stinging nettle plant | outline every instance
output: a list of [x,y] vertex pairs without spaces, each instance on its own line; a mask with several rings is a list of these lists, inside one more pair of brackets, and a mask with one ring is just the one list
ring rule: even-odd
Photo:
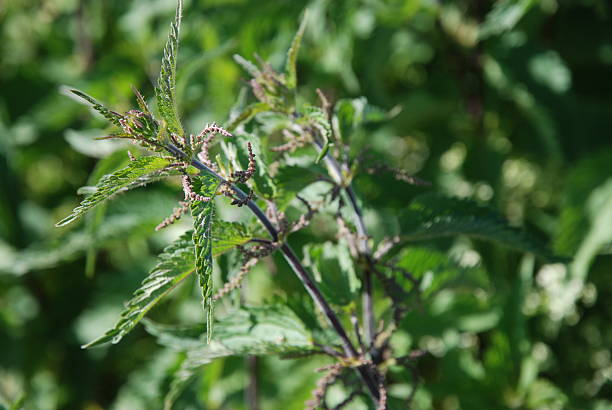
[[[251,77],[249,84],[256,101],[247,105],[243,94],[225,125],[207,124],[195,136],[185,131],[180,120],[175,96],[176,69],[182,8],[180,0],[165,48],[155,94],[156,112],[150,109],[144,97],[134,89],[139,108],[122,113],[110,110],[80,90],[67,90],[106,118],[116,129],[106,138],[127,139],[139,147],[125,167],[103,176],[74,211],[56,225],[61,226],[71,223],[115,195],[165,178],[180,178],[184,196],[171,215],[156,227],[159,231],[190,212],[194,227],[165,248],[156,264],[126,306],[115,326],[84,348],[118,342],[138,324],[148,312],[186,278],[196,274],[202,297],[205,325],[185,329],[143,321],[147,330],[163,343],[186,353],[164,402],[169,409],[201,367],[216,358],[233,355],[261,355],[302,356],[320,354],[329,356],[334,362],[320,370],[326,373],[317,384],[307,408],[324,407],[327,387],[340,381],[352,391],[340,405],[345,405],[359,395],[367,395],[376,408],[407,407],[386,394],[392,383],[411,383],[408,406],[420,382],[415,361],[426,352],[414,350],[397,354],[389,342],[406,313],[425,302],[444,285],[464,275],[478,275],[478,267],[466,266],[439,252],[416,246],[415,242],[449,236],[464,235],[492,241],[551,260],[555,257],[530,234],[510,226],[495,211],[472,202],[431,193],[416,196],[397,217],[399,229],[377,243],[369,236],[359,199],[351,184],[358,173],[391,172],[399,182],[426,185],[424,181],[383,164],[370,164],[349,149],[352,134],[365,123],[386,120],[392,115],[367,104],[366,99],[344,99],[332,103],[319,89],[317,104],[300,103],[296,96],[296,60],[307,19],[305,15],[288,51],[285,72],[279,73],[266,62],[253,63],[237,55],[235,59]],[[215,302],[239,287],[257,261],[279,251],[316,306],[316,323],[307,327],[301,311],[288,302],[248,307],[237,301],[223,317],[215,317]],[[316,215],[336,222],[337,240],[305,245],[303,258],[298,257],[289,244],[290,235],[307,227]],[[226,284],[213,284],[213,258],[228,252],[237,253],[239,261]],[[215,206],[248,207],[253,224],[223,221],[216,215]],[[405,366],[410,380],[395,380],[387,375],[391,366]],[[323,195],[308,189],[315,184],[328,186]],[[288,210],[301,212],[299,217],[290,221]],[[221,196],[229,199],[224,202],[214,199]]]

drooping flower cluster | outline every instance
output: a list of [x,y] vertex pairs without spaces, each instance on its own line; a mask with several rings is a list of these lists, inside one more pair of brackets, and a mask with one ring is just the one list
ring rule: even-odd
[[210,146],[210,144],[216,134],[219,134],[226,137],[232,137],[231,133],[221,127],[218,126],[214,123],[210,124],[207,124],[204,128],[193,140],[195,147],[195,152],[197,152],[198,159],[203,163],[212,169],[217,170],[215,164],[210,160],[208,151]]
[[183,201],[179,201],[179,207],[174,208],[173,212],[170,216],[163,220],[160,224],[156,226],[155,230],[158,231],[172,224],[178,220],[184,213],[188,212],[189,208],[188,202]]
[[247,171],[239,170],[236,171],[231,174],[232,181],[236,183],[244,183],[253,176],[256,170],[255,154],[253,152],[251,143],[249,142],[247,146],[249,161]]

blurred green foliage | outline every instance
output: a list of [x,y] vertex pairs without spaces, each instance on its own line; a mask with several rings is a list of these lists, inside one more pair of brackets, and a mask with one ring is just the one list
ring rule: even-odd
[[[310,19],[298,61],[299,96],[313,101],[317,86],[335,99],[365,95],[370,103],[388,109],[402,107],[394,119],[353,132],[350,143],[355,153],[366,149],[370,158],[431,181],[435,189],[454,196],[471,198],[500,209],[513,224],[531,227],[571,263],[550,263],[466,238],[434,238],[427,249],[411,248],[397,255],[406,267],[432,279],[418,309],[408,313],[392,343],[399,352],[421,347],[430,352],[416,363],[422,382],[415,398],[415,407],[440,409],[541,408],[603,409],[612,407],[611,316],[612,285],[607,277],[612,267],[612,146],[607,135],[612,127],[612,11],[607,1],[533,1],[320,0],[306,1],[191,0],[185,6],[177,90],[185,127],[193,132],[209,121],[225,121],[244,84],[244,75],[231,57],[234,52],[250,58],[256,53],[280,69],[304,8],[309,7]],[[40,409],[71,408],[157,409],[182,356],[162,347],[140,327],[120,345],[84,351],[79,346],[100,336],[115,320],[123,303],[155,263],[154,257],[178,232],[151,233],[155,225],[171,212],[178,189],[169,183],[116,199],[105,210],[104,228],[93,236],[85,224],[73,232],[52,227],[77,204],[74,192],[98,179],[87,180],[98,159],[121,147],[92,137],[104,135],[103,122],[58,92],[61,85],[75,86],[123,112],[133,106],[131,84],[151,96],[174,0],[91,1],[80,0],[6,1],[0,4],[0,360],[0,405]],[[261,409],[300,409],[309,397],[325,359],[284,360],[260,357],[256,363]],[[197,383],[177,402],[177,408],[192,408],[198,401],[208,408],[244,409],[248,374],[253,371],[253,359],[228,357],[205,366]],[[375,239],[396,231],[399,212],[427,188],[401,184],[390,175],[359,175],[354,184],[366,205],[365,218]],[[248,285],[250,301],[306,298],[299,284],[281,262],[274,273],[259,266]],[[187,282],[150,315],[158,323],[198,323],[200,310],[195,283]],[[314,221],[314,227],[293,237],[294,247],[317,241],[320,258],[312,264],[334,264],[326,221]],[[388,394],[397,401],[410,395],[410,384],[395,383]],[[394,380],[412,380],[405,368],[388,369]],[[332,388],[330,402],[344,394]],[[367,408],[366,399],[350,408]],[[97,258],[94,243],[102,246]]]

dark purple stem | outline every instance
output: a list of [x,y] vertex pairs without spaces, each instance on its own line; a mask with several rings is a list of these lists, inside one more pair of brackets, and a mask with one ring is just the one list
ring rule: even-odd
[[[340,338],[346,355],[351,358],[359,359],[359,355],[348,336],[339,319],[318,288],[291,248],[287,243],[282,243],[279,248],[285,258],[298,278],[317,305]],[[366,365],[355,368],[367,387],[370,394],[375,402],[378,403],[379,393],[375,375],[370,370]],[[247,207],[251,210],[268,231],[274,242],[278,241],[278,231],[260,208],[251,200],[246,201]],[[196,159],[192,159],[191,164],[196,168],[213,176],[221,182],[228,183],[225,179],[200,161]],[[186,154],[174,145],[169,144],[167,148],[171,153],[181,159],[187,158]],[[249,196],[243,191],[234,185],[230,186],[238,198],[245,201]]]

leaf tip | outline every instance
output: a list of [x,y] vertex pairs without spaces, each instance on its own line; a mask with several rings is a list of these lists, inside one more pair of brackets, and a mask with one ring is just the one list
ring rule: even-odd
[[62,227],[67,225],[75,219],[72,214],[70,216],[63,219],[59,221],[55,224],[55,227]]

